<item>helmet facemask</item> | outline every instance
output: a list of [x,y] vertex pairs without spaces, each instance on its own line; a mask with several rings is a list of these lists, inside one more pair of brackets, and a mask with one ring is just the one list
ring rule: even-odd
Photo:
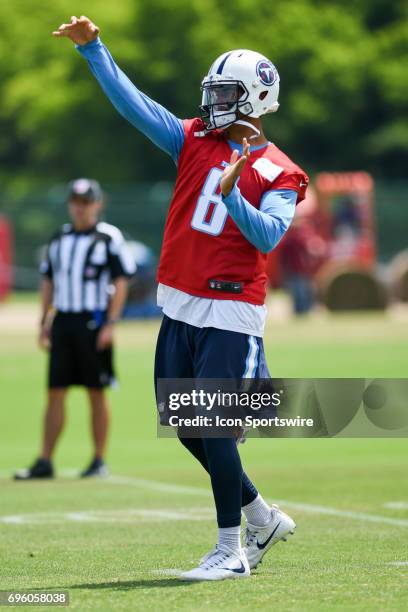
[[239,112],[244,111],[244,115],[252,112],[252,108],[249,103],[245,104],[248,97],[248,92],[241,80],[215,80],[204,81],[202,85],[202,104],[199,108],[201,117],[206,125],[206,130],[209,131],[219,128],[224,129],[237,121],[239,117]]

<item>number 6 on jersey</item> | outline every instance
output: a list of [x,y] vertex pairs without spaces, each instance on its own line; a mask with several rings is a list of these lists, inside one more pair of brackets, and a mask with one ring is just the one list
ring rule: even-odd
[[191,223],[191,227],[196,230],[216,236],[220,234],[223,230],[228,213],[227,209],[221,198],[221,194],[217,192],[223,172],[223,170],[218,168],[212,168],[209,173],[205,182],[201,193],[198,199]]

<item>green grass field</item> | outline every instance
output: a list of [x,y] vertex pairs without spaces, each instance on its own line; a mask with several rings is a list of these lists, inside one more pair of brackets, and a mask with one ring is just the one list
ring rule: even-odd
[[[125,323],[118,332],[118,367],[122,389],[111,393],[113,417],[109,462],[113,476],[106,481],[80,482],[74,474],[89,461],[88,413],[83,393],[77,389],[70,394],[67,426],[55,459],[59,475],[54,482],[16,483],[8,478],[14,468],[27,465],[37,454],[44,394],[45,359],[35,348],[34,333],[15,324],[1,327],[0,362],[1,409],[0,414],[0,589],[69,589],[72,609],[85,610],[322,610],[408,610],[408,530],[407,443],[406,439],[250,440],[242,448],[243,463],[267,500],[278,500],[299,524],[294,538],[273,548],[250,579],[217,583],[184,584],[171,571],[190,568],[215,543],[216,531],[208,478],[176,440],[157,439],[152,384],[152,363],[157,323]],[[266,343],[271,371],[277,376],[317,376],[406,377],[408,360],[408,329],[406,323],[395,316],[363,315],[322,317],[269,324]],[[399,501],[400,509],[386,505]]]

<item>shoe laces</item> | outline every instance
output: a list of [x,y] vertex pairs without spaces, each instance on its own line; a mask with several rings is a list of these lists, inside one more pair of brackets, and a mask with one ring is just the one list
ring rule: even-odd
[[245,532],[245,543],[248,548],[249,546],[257,541],[257,536],[256,538],[258,531],[256,530],[252,530],[248,527],[246,527]]
[[207,570],[220,566],[222,564],[232,556],[232,554],[226,550],[220,549],[217,544],[216,546],[203,560],[200,565],[201,568]]
[[[253,528],[251,529],[247,524],[245,531],[245,542],[247,547],[250,547],[249,546],[257,541],[257,536],[262,529],[262,527],[257,528]],[[279,511],[279,506],[273,503],[271,508],[274,512]]]
[[202,558],[200,561],[199,565],[201,566],[203,564],[216,552],[217,552],[218,545],[214,545],[216,546],[209,552],[204,556]]

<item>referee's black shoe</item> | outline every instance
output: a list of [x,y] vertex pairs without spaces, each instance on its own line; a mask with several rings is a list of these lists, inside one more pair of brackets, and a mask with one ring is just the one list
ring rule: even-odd
[[49,479],[54,477],[54,473],[53,466],[51,461],[47,459],[39,458],[35,462],[31,467],[19,470],[14,474],[14,479],[17,480],[44,479]]
[[109,473],[107,466],[104,461],[100,458],[94,458],[90,464],[80,475],[81,478],[98,477],[108,477]]

